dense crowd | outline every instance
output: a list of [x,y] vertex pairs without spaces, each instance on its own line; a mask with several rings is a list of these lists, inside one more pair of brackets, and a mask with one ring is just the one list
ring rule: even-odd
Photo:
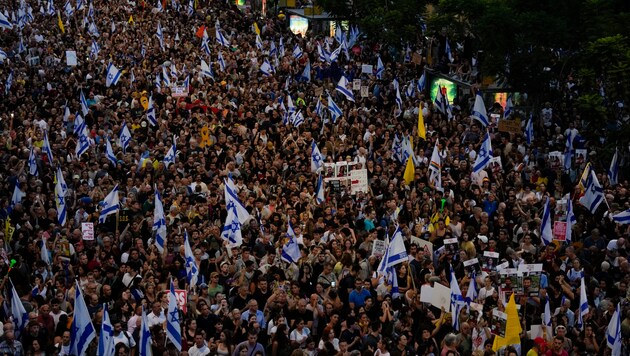
[[[628,227],[611,218],[629,208],[628,181],[608,173],[610,143],[591,132],[572,101],[574,85],[561,86],[561,100],[537,108],[529,106],[525,94],[510,116],[500,103],[488,103],[489,126],[471,116],[481,81],[471,41],[449,45],[446,29],[421,38],[398,53],[376,44],[353,27],[336,37],[308,33],[306,37],[292,35],[285,16],[266,15],[222,2],[66,1],[25,1],[4,3],[3,15],[13,26],[2,25],[0,79],[5,88],[0,101],[1,206],[0,273],[3,277],[0,340],[0,355],[72,355],[80,336],[74,311],[77,297],[82,298],[97,335],[107,314],[112,327],[116,355],[145,355],[143,330],[149,329],[152,355],[496,355],[584,355],[627,354],[626,340],[630,337],[630,273]],[[472,84],[445,104],[429,97],[429,71]],[[167,337],[171,280],[178,291],[181,350]],[[569,204],[577,220],[567,224],[570,240],[548,241],[547,223],[565,219]],[[580,203],[593,184],[591,169],[600,185],[605,201],[591,210]],[[518,306],[518,341],[499,348],[495,339],[508,337],[514,324],[508,305],[511,297]],[[608,347],[610,323],[619,314],[621,350]],[[389,267],[382,256],[398,240],[405,244],[397,263]],[[497,120],[513,120],[522,117],[522,132],[499,132]],[[499,163],[475,168],[480,155],[486,154],[486,136]],[[356,191],[349,171],[367,170],[367,189]],[[447,299],[464,299],[442,306],[428,294],[449,288]],[[555,165],[549,152],[568,152],[568,164]],[[102,355],[96,335],[82,354]],[[344,76],[354,100],[335,87]],[[627,154],[624,147],[618,151],[622,178]],[[119,200],[119,209],[107,215],[112,196]],[[247,210],[232,221],[234,204]],[[369,90],[351,90],[355,78]],[[155,219],[157,202],[164,208],[163,218]],[[329,110],[334,102],[340,108],[339,118]],[[28,319],[15,314],[21,302]]]

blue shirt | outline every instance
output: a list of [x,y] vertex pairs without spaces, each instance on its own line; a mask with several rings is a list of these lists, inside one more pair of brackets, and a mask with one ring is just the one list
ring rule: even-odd
[[349,297],[349,302],[354,304],[355,308],[358,308],[364,306],[366,298],[371,296],[370,292],[364,289],[363,289],[359,292],[358,293],[356,289],[353,289],[350,294]]
[[[256,314],[256,320],[260,325],[262,329],[266,329],[267,325],[263,312],[257,309]],[[247,322],[251,314],[249,309],[244,312],[243,312],[241,316],[242,320],[246,321]]]

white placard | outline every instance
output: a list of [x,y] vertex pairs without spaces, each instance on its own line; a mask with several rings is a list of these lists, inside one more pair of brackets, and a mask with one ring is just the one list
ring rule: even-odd
[[70,50],[66,51],[66,62],[68,66],[76,66],[77,64],[77,56],[76,51],[75,51]]
[[365,98],[368,97],[369,97],[369,87],[367,86],[361,86],[361,97]]
[[479,262],[477,258],[472,258],[474,259],[467,260],[463,262],[464,266],[467,267],[476,264],[480,263]]
[[363,64],[362,67],[362,73],[367,74],[373,74],[373,65]]
[[367,169],[359,169],[350,171],[351,190],[351,194],[354,195],[359,192],[368,193],[368,184]]
[[519,264],[518,267],[518,272],[531,272],[529,273],[536,272],[542,272],[542,268],[544,266],[541,264]]
[[353,90],[355,90],[356,91],[361,89],[361,79],[353,79]]
[[433,305],[439,308],[443,307],[448,312],[450,312],[451,302],[451,292],[450,288],[443,285],[439,283],[434,283],[433,291],[432,296],[433,294]]
[[83,238],[83,240],[90,241],[94,240],[94,224],[91,222],[83,222],[81,226]]
[[381,257],[384,255],[387,248],[385,241],[379,240],[375,240],[373,241],[372,254],[374,256]]
[[424,251],[424,255],[432,258],[433,254],[433,245],[430,241],[424,240],[414,236],[412,236],[411,239],[411,244],[415,244],[418,245],[418,248]]

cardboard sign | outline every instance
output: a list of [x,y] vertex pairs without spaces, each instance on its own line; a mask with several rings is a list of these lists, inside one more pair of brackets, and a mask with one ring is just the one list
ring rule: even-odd
[[359,169],[350,171],[351,190],[351,194],[354,195],[359,192],[368,193],[368,182],[367,169]]
[[362,74],[373,74],[373,65],[362,64]]
[[554,239],[558,241],[566,241],[566,238],[567,222],[556,221],[554,222],[553,233]]
[[171,96],[176,98],[183,97],[187,97],[189,93],[188,91],[188,87],[184,86],[175,86],[171,87]]
[[432,258],[433,254],[433,245],[430,241],[424,240],[414,236],[412,236],[411,239],[411,244],[415,244],[419,247],[418,248],[424,251],[424,255]]
[[385,253],[387,249],[387,245],[386,245],[385,241],[379,240],[375,240],[373,241],[372,254],[373,256],[382,257]]
[[364,98],[369,97],[369,87],[367,86],[361,86],[360,90],[361,96],[362,97]]
[[515,119],[511,120],[503,120],[499,121],[498,126],[498,130],[501,132],[507,132],[511,134],[522,134],[521,124],[521,120],[519,119]]
[[446,312],[450,312],[451,304],[451,293],[450,288],[443,285],[439,283],[434,283],[434,286],[427,284],[421,286],[420,299],[421,302],[429,303],[437,308],[444,308]]
[[360,90],[361,88],[361,79],[354,79],[353,82],[353,90]]
[[94,240],[95,239],[94,234],[94,224],[91,222],[83,222],[81,226],[82,230],[83,240],[90,241]]
[[187,312],[187,291],[185,290],[180,289],[176,289],[174,290],[177,301],[178,306],[183,312],[185,315]]

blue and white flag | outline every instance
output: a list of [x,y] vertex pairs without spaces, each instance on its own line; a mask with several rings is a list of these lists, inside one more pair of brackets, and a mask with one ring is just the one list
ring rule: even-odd
[[630,209],[628,209],[613,216],[613,221],[619,224],[630,224]]
[[120,208],[118,192],[118,184],[113,189],[105,198],[100,204],[101,208],[100,214],[98,219],[99,223],[104,223],[108,215],[114,214],[118,212]]
[[465,305],[465,300],[462,294],[459,286],[454,272],[451,265],[450,274],[450,285],[451,295],[450,310],[452,318],[452,325],[453,329],[459,331],[460,327],[459,316],[460,312]]
[[525,132],[526,139],[527,145],[532,145],[534,138],[534,134],[533,119],[530,114],[530,117],[526,125]]
[[242,227],[241,223],[239,219],[238,213],[235,205],[231,205],[230,207],[227,207],[228,214],[227,214],[225,223],[222,230],[221,235],[222,239],[228,242],[230,246],[240,246],[242,243]]
[[123,121],[122,127],[119,136],[120,145],[123,149],[123,153],[126,154],[126,151],[128,148],[132,138],[131,133],[126,123],[126,121]]
[[56,177],[56,182],[59,183],[60,187],[60,191],[62,196],[65,197],[67,196],[68,187],[63,176],[63,171],[62,173],[61,167],[58,166],[57,169],[55,179]]
[[573,203],[569,193],[565,197],[565,198],[567,202],[567,206],[566,227],[566,240],[569,244],[572,240],[572,227],[576,222],[577,221],[574,213]]
[[421,93],[425,90],[426,84],[426,80],[424,72],[417,82],[417,90],[420,94]]
[[550,310],[550,302],[549,298],[546,298],[546,301],[543,316],[543,325],[545,329],[546,333],[546,341],[549,341],[553,339],[553,333],[552,318]]
[[317,47],[318,53],[318,57],[321,63],[322,62],[330,62],[330,58],[328,54],[324,52],[324,51],[321,46],[321,44],[318,44]]
[[442,87],[438,86],[436,97],[434,101],[434,104],[437,110],[441,112],[442,114],[446,115],[447,113],[447,105],[446,101],[442,92]]
[[66,193],[63,189],[60,180],[57,180],[54,190],[57,215],[59,225],[63,227],[66,223],[67,219],[67,209],[65,201],[65,197]]
[[182,348],[182,339],[180,317],[178,304],[174,286],[172,279],[171,278],[170,288],[168,296],[169,303],[168,303],[166,319],[166,333],[167,337],[173,344],[177,350],[181,352]]
[[334,124],[343,114],[343,113],[339,106],[335,103],[330,95],[328,95],[328,101],[327,99],[328,105],[328,109],[329,109],[332,121]]
[[[93,1],[90,1],[90,3],[88,9],[88,17],[93,18],[94,18],[95,14],[95,11],[93,5]],[[50,0],[51,5],[52,7],[52,4],[53,0]]]
[[148,119],[150,125],[153,126],[157,126],[158,123],[155,110],[152,99],[152,95],[151,95],[148,101],[147,112],[147,121]]
[[255,43],[256,46],[258,50],[262,51],[263,49],[263,43],[261,38],[260,35],[256,34]]
[[188,16],[193,16],[195,11],[194,8],[193,0],[190,0],[188,3],[187,12]]
[[388,234],[387,234],[385,238],[385,242],[387,246],[385,252],[380,261],[376,271],[377,275],[387,275],[389,268],[387,263],[389,255],[388,256],[389,251],[388,247],[390,243],[390,240]]
[[84,9],[84,4],[83,0],[77,0],[76,3],[76,10],[79,11]]
[[87,129],[87,124],[83,118],[79,113],[75,113],[75,119],[73,123],[73,132],[76,136],[80,136],[84,130],[85,129]]
[[162,78],[163,82],[166,87],[170,87],[171,84],[170,77],[168,74],[166,67],[163,66],[162,69]]
[[274,72],[274,70],[273,68],[267,59],[266,58],[260,67],[260,70],[263,74],[267,76],[271,76]]
[[75,284],[75,292],[74,315],[70,332],[71,332],[70,354],[79,355],[87,355],[87,350],[89,345],[96,336],[95,328],[94,327],[79,284],[77,280]]
[[24,43],[23,38],[24,37],[20,36],[20,39],[18,43],[18,48],[17,52],[20,54],[24,52],[26,52],[27,49]]
[[6,29],[11,30],[13,27],[13,25],[9,19],[1,12],[0,13],[0,29]]
[[92,20],[88,27],[88,32],[91,36],[96,37],[100,37],[100,33],[94,21]]
[[400,297],[400,293],[396,271],[394,267],[388,267],[387,269],[387,273],[388,283],[391,287],[390,293],[392,297],[392,298],[397,299],[396,298]]
[[396,88],[396,96],[395,100],[397,107],[398,110],[397,111],[396,117],[400,116],[402,113],[403,112],[402,99],[401,97],[399,88]]
[[354,96],[352,90],[348,88],[348,81],[346,77],[342,75],[337,85],[335,90],[340,92],[341,93],[350,101],[355,102]]
[[385,68],[381,59],[380,56],[379,56],[377,60],[376,75],[377,79],[383,79],[383,75],[385,70]]
[[294,47],[293,54],[293,58],[297,59],[301,57],[304,53],[298,44],[296,43]]
[[155,243],[160,253],[163,253],[166,242],[167,234],[166,222],[165,217],[163,205],[159,192],[156,185],[154,196],[154,205],[153,224],[152,228],[155,233]]
[[218,60],[219,66],[221,71],[225,71],[226,65],[224,58],[221,51],[220,51],[218,55]]
[[85,116],[88,114],[89,110],[89,106],[87,101],[83,92],[83,90],[81,90],[80,93],[80,99],[81,109],[84,116]]
[[70,0],[66,0],[65,4],[64,5],[64,11],[67,16],[68,17],[72,16],[74,12],[74,10],[70,2]]
[[139,356],[152,356],[152,339],[151,332],[148,325],[149,324],[145,309],[143,306],[142,311],[142,321],[140,329],[139,342],[138,348]]
[[[164,36],[160,21],[157,24],[156,35],[159,41],[161,50],[164,51]],[[158,4],[159,2],[161,7],[161,3],[160,0],[158,0]]]
[[34,149],[33,145],[30,149],[29,157],[28,162],[29,170],[29,174],[33,176],[39,176],[39,172],[37,163],[37,159],[34,150]]
[[173,139],[173,143],[169,150],[165,156],[163,162],[167,170],[170,164],[174,164],[176,159],[176,145],[175,136]]
[[114,336],[113,334],[114,330],[109,316],[108,307],[108,303],[103,303],[103,314],[100,333],[98,343],[98,356],[115,356],[115,351]]
[[42,152],[46,154],[50,165],[54,164],[53,163],[53,158],[52,151],[48,138],[47,131],[45,131],[44,134],[44,140],[42,148]]
[[323,178],[321,173],[320,171],[318,178],[316,188],[316,194],[315,199],[316,197],[316,203],[319,204],[323,203],[325,200],[325,190],[323,182]]
[[162,83],[161,76],[159,72],[155,74],[156,75],[154,83],[156,88],[159,93],[161,93]]
[[619,150],[615,149],[615,153],[613,156],[608,173],[609,180],[611,185],[617,185],[618,183],[619,166],[618,161],[618,151]]
[[451,61],[451,64],[454,60],[454,58],[453,56],[448,38],[446,38],[445,47],[445,53],[450,63]]
[[306,65],[302,73],[301,78],[307,82],[310,82],[311,80],[311,69],[310,60]]
[[320,171],[323,166],[324,162],[324,158],[323,158],[319,149],[315,141],[316,140],[313,140],[311,146],[311,172],[314,173]]
[[108,65],[106,75],[107,75],[106,80],[106,87],[110,87],[112,85],[117,85],[118,82],[122,73],[119,69],[114,66],[111,62]]
[[5,95],[9,95],[8,94],[11,88],[13,79],[13,70],[11,70],[6,80],[5,87]]
[[240,201],[237,195],[234,183],[230,175],[228,179],[224,181],[224,199],[226,203],[226,207],[229,213],[229,209],[235,209],[238,217],[239,222],[242,224],[246,223],[250,218],[250,214]]
[[114,152],[110,141],[108,137],[105,137],[106,148],[105,153],[106,158],[113,164],[113,167],[116,167],[118,161]]
[[19,338],[24,330],[29,320],[29,316],[18,294],[12,281],[9,280],[12,288],[11,293],[11,316],[15,325],[15,337]]
[[[54,1],[52,0],[48,0],[47,7],[47,13],[49,16],[53,16],[56,14],[56,10],[54,6]],[[0,13],[0,17],[2,16]],[[1,24],[0,26],[1,28]]]
[[403,238],[402,231],[398,226],[395,232],[392,237],[387,249],[388,251],[387,266],[391,267],[404,262],[408,261],[408,255],[405,247]]
[[589,313],[589,308],[586,289],[585,285],[584,276],[584,272],[582,272],[580,290],[580,300],[578,318],[576,325],[577,328],[582,331],[585,329],[584,320],[583,318]]
[[512,96],[511,94],[507,96],[506,105],[503,116],[505,120],[506,119],[512,114],[513,110]]
[[587,179],[587,183],[585,186],[585,194],[579,199],[580,203],[586,207],[593,215],[599,206],[605,199],[602,188],[600,184],[597,179],[595,172],[591,170],[589,179]]
[[214,80],[214,74],[211,68],[205,61],[206,60],[201,59],[201,75],[207,77],[208,77]]
[[97,58],[100,51],[100,46],[99,46],[97,41],[95,40],[93,40],[90,52],[90,57],[94,59],[95,58]]
[[219,44],[226,47],[230,47],[230,43],[228,39],[227,39],[219,28],[217,28],[215,32],[216,39],[218,44]]
[[298,245],[297,238],[289,220],[286,236],[289,240],[283,245],[281,255],[281,259],[289,263],[293,263],[297,264],[301,256],[300,250]]
[[321,101],[321,95],[318,99],[315,109],[316,110],[314,110],[317,116],[323,119],[324,109],[323,105]]
[[392,145],[392,156],[399,162],[403,163],[403,153],[402,142],[398,136],[396,132]]
[[163,12],[164,9],[163,8],[162,1],[161,0],[157,0],[157,7],[156,5],[157,12]]
[[553,227],[552,229],[553,222],[551,217],[551,213],[549,203],[550,199],[548,197],[544,206],[540,231],[541,239],[546,246],[552,242],[553,238]]
[[300,109],[296,114],[291,117],[291,124],[295,127],[299,127],[305,120],[305,119]]
[[476,173],[480,172],[483,169],[488,165],[493,155],[491,144],[490,134],[486,132],[486,135],[477,155],[475,162],[473,166],[473,171]]
[[471,274],[470,279],[469,285],[465,299],[465,301],[468,307],[468,310],[470,310],[470,303],[475,302],[478,296],[478,290],[476,280],[476,274],[474,270]]
[[416,88],[414,80],[412,79],[407,86],[405,92],[405,94],[407,98],[412,98],[414,97]]
[[489,121],[485,105],[483,101],[483,99],[480,92],[478,92],[475,97],[475,101],[472,113],[473,118],[477,120],[485,127],[489,125]]
[[85,125],[79,134],[79,135],[75,150],[75,154],[80,161],[80,157],[86,152],[87,152],[90,147],[90,142],[89,133],[86,126]]
[[621,303],[619,303],[610,321],[606,330],[606,338],[607,346],[612,349],[611,354],[613,356],[621,356],[622,352],[621,320]]
[[44,237],[42,237],[42,245],[40,251],[40,257],[42,261],[46,263],[46,265],[50,266],[52,257],[49,252],[49,251],[47,247],[47,239]]
[[187,74],[186,78],[183,83],[183,87],[187,89],[189,89],[190,85],[190,79],[188,75]]
[[282,36],[279,41],[279,45],[278,49],[280,57],[282,58],[286,55],[285,54],[284,40]]
[[185,253],[185,265],[189,287],[195,286],[197,284],[198,274],[199,270],[195,262],[194,255],[190,243],[188,234],[185,229],[184,241]]

